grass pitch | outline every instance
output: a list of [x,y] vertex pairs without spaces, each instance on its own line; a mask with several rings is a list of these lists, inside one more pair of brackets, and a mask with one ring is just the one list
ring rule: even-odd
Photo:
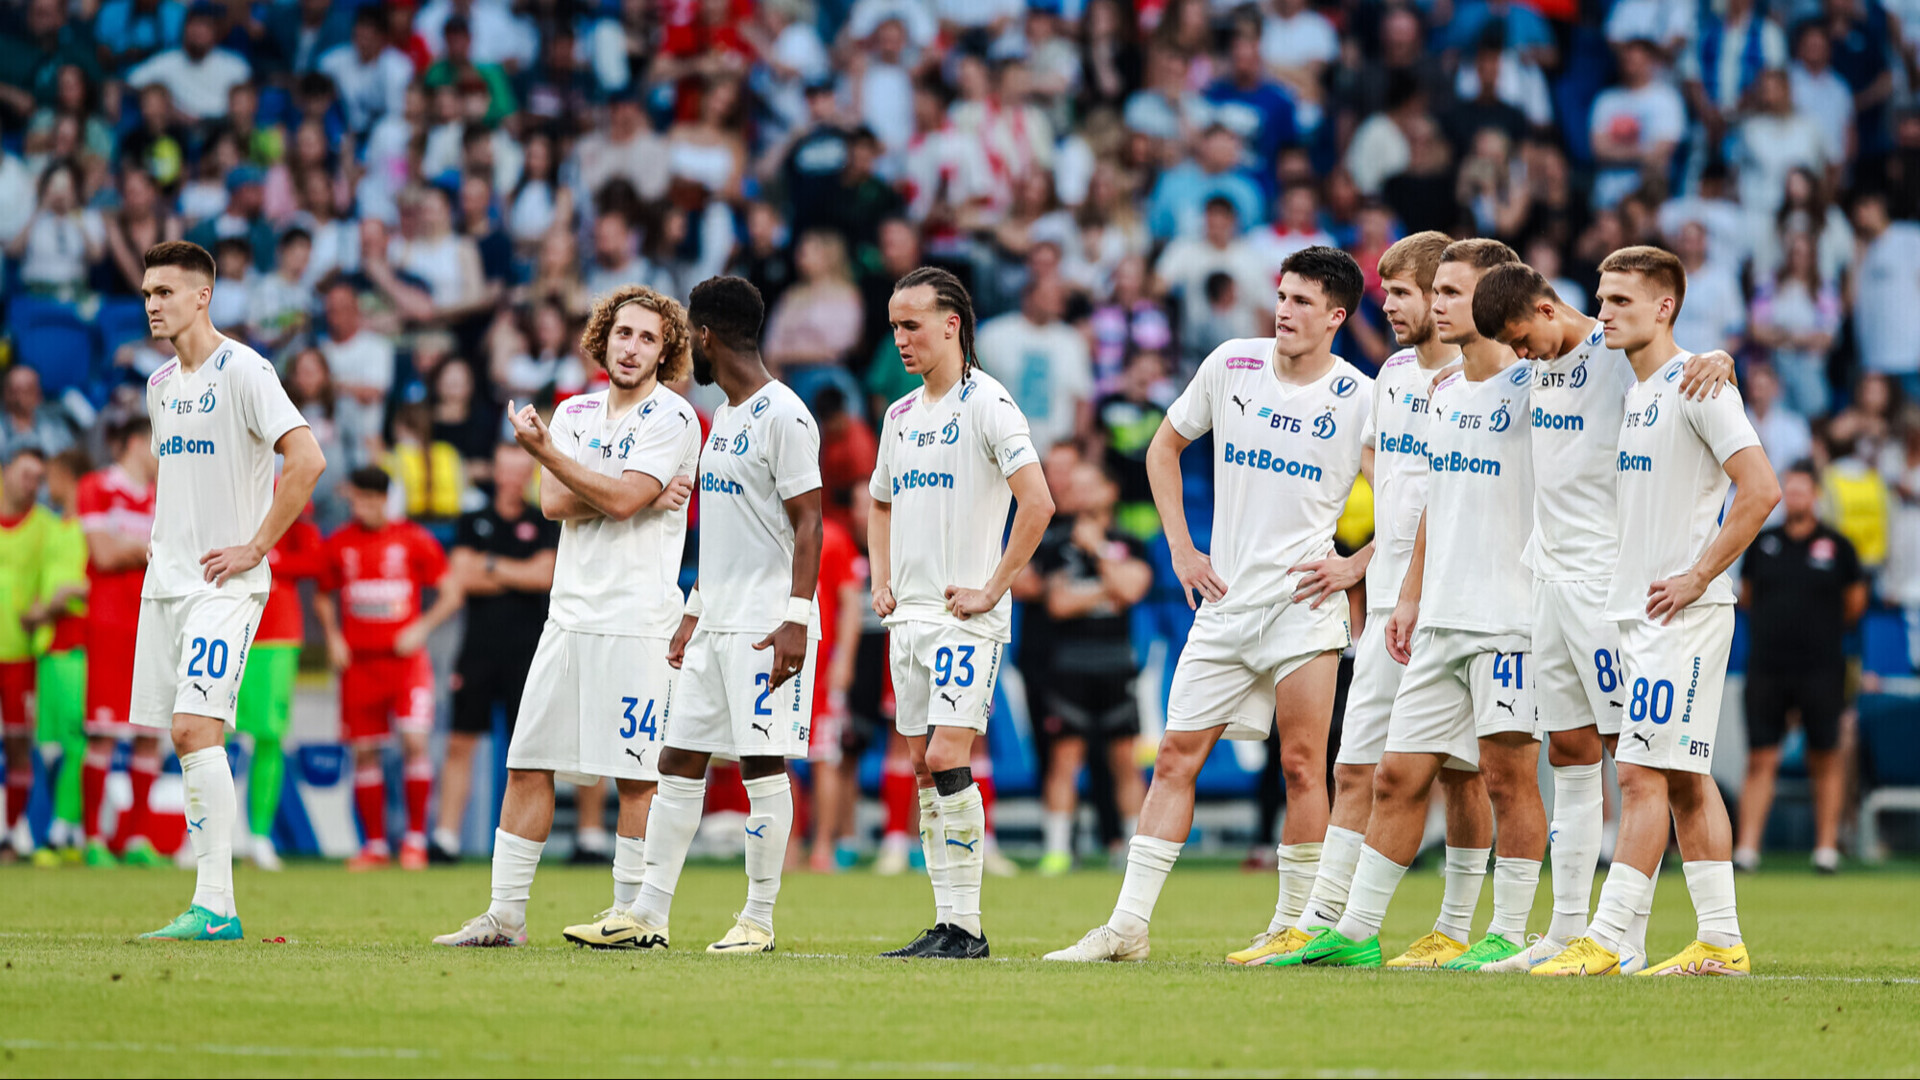
[[[246,944],[129,946],[124,939],[165,923],[189,898],[192,876],[177,872],[0,869],[0,1076],[81,1075],[669,1075],[1052,1076],[1380,1074],[1906,1074],[1920,1073],[1920,955],[1913,947],[1920,876],[1910,868],[1823,879],[1786,869],[1740,880],[1741,916],[1759,976],[1748,980],[1547,980],[1475,975],[1229,968],[1219,958],[1268,922],[1272,877],[1195,865],[1176,869],[1159,904],[1150,964],[1078,967],[1035,962],[1105,918],[1120,882],[1110,873],[987,881],[985,912],[995,960],[970,964],[881,961],[871,954],[906,941],[931,913],[924,877],[789,875],[779,904],[779,953],[769,957],[707,957],[699,951],[726,929],[745,892],[739,867],[691,866],[680,884],[671,954],[592,953],[564,946],[558,930],[607,906],[607,872],[543,867],[529,913],[532,948],[494,951],[443,951],[427,943],[486,906],[488,868],[482,863],[444,871],[355,875],[316,864],[273,875],[238,871]],[[1416,870],[1398,895],[1384,941],[1395,950],[1426,930],[1440,894],[1437,874]],[[1680,948],[1694,927],[1682,878],[1671,872],[1661,884],[1650,946],[1660,956]],[[1549,898],[1544,887],[1532,923],[1544,928]]]

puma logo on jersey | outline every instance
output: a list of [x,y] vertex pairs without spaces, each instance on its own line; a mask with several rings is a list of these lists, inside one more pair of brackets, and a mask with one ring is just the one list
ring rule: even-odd
[[1504,709],[1511,714],[1516,714],[1515,708],[1513,703],[1496,699],[1495,702],[1496,707]]
[[190,686],[200,694],[204,700],[208,700],[208,689],[197,682],[191,682]]

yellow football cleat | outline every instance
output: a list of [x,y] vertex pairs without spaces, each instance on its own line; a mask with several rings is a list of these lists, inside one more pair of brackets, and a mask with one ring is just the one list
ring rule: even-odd
[[1744,976],[1752,974],[1749,954],[1744,942],[1729,948],[1718,947],[1696,940],[1678,954],[1662,963],[1649,966],[1637,973],[1638,976]]
[[1407,969],[1429,968],[1436,969],[1466,952],[1469,946],[1439,931],[1435,930],[1416,941],[1404,953],[1385,962],[1384,967]]
[[1273,957],[1299,950],[1312,940],[1312,935],[1293,926],[1279,932],[1267,931],[1257,936],[1249,947],[1230,954],[1226,957],[1227,962],[1238,965],[1254,965],[1267,963]]
[[1617,954],[1607,949],[1592,938],[1583,936],[1572,940],[1561,953],[1534,966],[1528,974],[1536,976],[1598,976],[1619,974],[1620,960]]

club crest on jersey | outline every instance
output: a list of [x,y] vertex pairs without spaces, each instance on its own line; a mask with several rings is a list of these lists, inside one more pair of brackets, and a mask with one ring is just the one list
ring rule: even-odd
[[949,420],[942,430],[942,444],[951,445],[957,443],[960,433],[957,417]]
[[1644,413],[1644,418],[1642,422],[1642,426],[1647,427],[1653,426],[1657,419],[1658,415],[1658,400],[1649,403]]
[[1337,429],[1336,421],[1330,409],[1316,417],[1312,426],[1312,433],[1315,438],[1324,440],[1331,439]]
[[200,412],[209,413],[214,410],[217,400],[214,389],[210,387],[198,398],[198,407]]
[[648,401],[642,408],[640,412],[639,417],[643,419],[650,415],[657,407],[657,401]]
[[751,414],[756,418],[763,414],[769,403],[769,398],[762,397],[754,402],[751,408]]
[[749,441],[747,433],[743,431],[734,436],[731,445],[731,452],[737,456],[743,455],[748,451]]
[[1348,376],[1341,376],[1333,381],[1330,388],[1335,397],[1344,398],[1351,396],[1357,388],[1358,384],[1356,380]]
[[1583,360],[1570,375],[1569,383],[1572,388],[1577,389],[1583,387],[1588,377],[1586,364]]
[[1525,366],[1517,366],[1513,373],[1510,377],[1510,381],[1516,386],[1521,386],[1526,384],[1531,375],[1531,369]]
[[1491,415],[1489,419],[1489,429],[1495,433],[1504,432],[1510,427],[1512,419],[1511,413],[1507,407],[1507,403],[1503,400],[1501,404]]

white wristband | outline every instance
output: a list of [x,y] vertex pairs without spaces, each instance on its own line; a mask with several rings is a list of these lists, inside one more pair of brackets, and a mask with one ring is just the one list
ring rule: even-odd
[[784,621],[805,626],[810,625],[812,610],[812,600],[806,597],[790,596]]
[[688,595],[683,611],[685,617],[699,618],[703,613],[704,608],[700,593],[696,587]]

